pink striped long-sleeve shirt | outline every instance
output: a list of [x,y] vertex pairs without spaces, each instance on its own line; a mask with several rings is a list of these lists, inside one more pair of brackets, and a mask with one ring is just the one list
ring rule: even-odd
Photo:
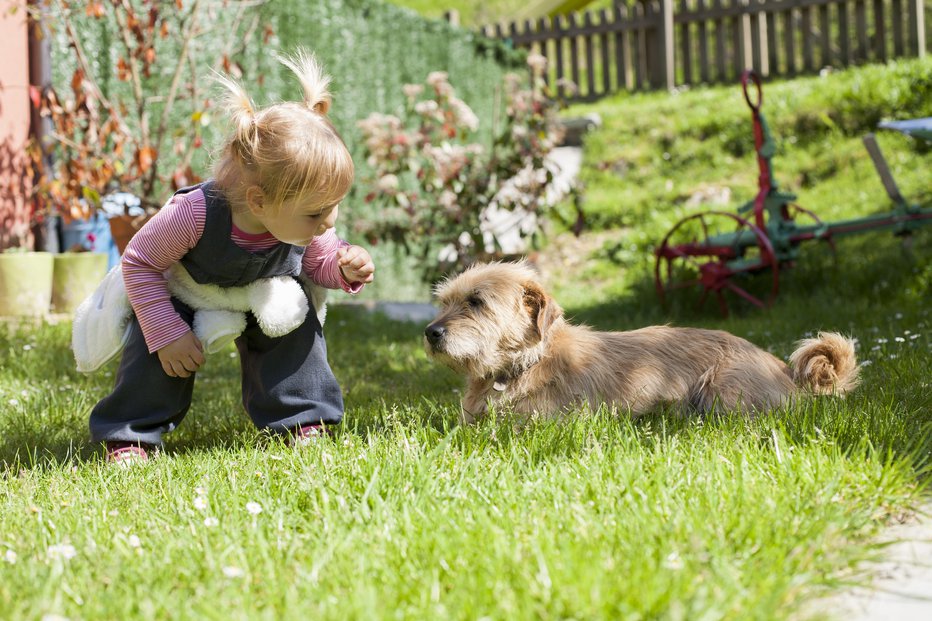
[[[191,329],[174,309],[164,272],[195,246],[203,234],[206,218],[206,202],[202,189],[197,189],[188,193],[175,195],[129,242],[122,258],[122,271],[127,294],[141,328],[150,353],[158,350],[184,335]],[[324,234],[314,239],[305,251],[302,263],[303,272],[316,284],[331,289],[342,289],[350,293],[356,293],[362,289],[363,283],[347,283],[339,269],[337,251],[350,244],[339,239],[331,228]],[[267,250],[280,242],[269,233],[257,235],[243,233],[234,227],[231,238],[238,246],[253,252]]]

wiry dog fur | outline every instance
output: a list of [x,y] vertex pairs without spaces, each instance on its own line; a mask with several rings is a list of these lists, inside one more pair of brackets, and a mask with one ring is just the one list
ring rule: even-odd
[[702,413],[716,407],[749,411],[773,408],[801,394],[844,394],[857,386],[858,370],[852,341],[836,333],[820,333],[817,338],[802,340],[790,358],[792,367],[743,339],[723,331],[655,326],[624,332],[600,332],[567,323],[558,304],[546,293],[527,264],[490,263],[477,265],[437,287],[436,295],[442,311],[425,330],[424,344],[428,355],[468,378],[463,404],[463,419],[469,423],[484,414],[489,403],[502,404],[521,414],[553,414],[573,405],[587,404],[593,408],[605,403],[638,415],[663,403],[674,403]]

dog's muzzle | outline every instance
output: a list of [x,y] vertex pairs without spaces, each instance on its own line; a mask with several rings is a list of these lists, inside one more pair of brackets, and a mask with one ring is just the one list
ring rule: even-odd
[[433,348],[437,348],[443,339],[447,332],[446,328],[442,324],[436,323],[432,323],[425,328],[425,336],[428,342]]

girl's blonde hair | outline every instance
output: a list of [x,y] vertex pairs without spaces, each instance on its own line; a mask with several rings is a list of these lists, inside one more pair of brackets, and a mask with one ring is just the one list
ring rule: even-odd
[[258,109],[238,82],[223,76],[216,77],[227,90],[225,105],[232,119],[233,130],[213,171],[216,182],[234,205],[245,205],[247,188],[254,185],[261,189],[266,203],[277,208],[290,199],[301,196],[311,196],[314,203],[311,207],[325,208],[337,204],[349,191],[354,175],[354,167],[351,156],[341,137],[326,116],[331,104],[331,96],[328,90],[330,80],[312,53],[300,50],[290,57],[278,57],[279,61],[296,74],[304,89],[304,103],[285,102]]

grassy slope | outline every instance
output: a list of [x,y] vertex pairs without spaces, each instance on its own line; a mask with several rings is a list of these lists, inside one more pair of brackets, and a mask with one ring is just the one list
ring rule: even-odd
[[[332,309],[328,321],[329,356],[346,392],[348,417],[336,440],[296,451],[256,434],[238,405],[236,364],[231,354],[214,356],[201,374],[192,412],[157,461],[137,469],[107,468],[86,442],[86,414],[112,382],[112,375],[79,376],[72,370],[67,325],[0,329],[0,608],[15,619],[52,613],[74,618],[621,618],[786,619],[812,598],[850,578],[853,563],[875,552],[868,542],[883,524],[902,515],[917,501],[922,468],[932,453],[930,367],[932,229],[916,234],[910,256],[886,233],[841,240],[836,264],[823,247],[809,247],[796,269],[785,273],[778,304],[767,313],[740,308],[727,320],[685,308],[666,314],[655,303],[647,276],[647,251],[699,185],[731,183],[737,199],[754,183],[752,155],[736,146],[749,139],[747,115],[733,89],[707,89],[669,98],[647,95],[598,104],[607,128],[589,139],[587,211],[608,242],[551,281],[570,316],[607,330],[664,321],[727,328],[785,357],[798,337],[817,329],[840,329],[858,337],[864,366],[862,387],[847,400],[813,400],[756,420],[727,416],[685,421],[663,411],[631,423],[625,416],[581,412],[562,422],[536,422],[521,430],[504,417],[465,430],[454,425],[459,379],[429,364],[419,346],[420,326],[390,323],[346,307]],[[833,218],[884,207],[878,184],[851,134],[814,129],[797,139],[798,153],[781,143],[777,177],[798,180],[835,156],[845,163],[815,185],[799,184],[802,202]],[[882,142],[907,195],[928,191],[929,154],[890,134]],[[779,138],[807,108],[798,101],[810,83],[767,86],[766,110]],[[667,138],[692,154],[673,172],[662,155]],[[832,94],[860,78],[840,74],[808,90]],[[619,186],[599,162],[631,160]],[[868,197],[850,204],[840,198],[862,190]],[[263,507],[257,516],[246,511],[250,501]]]

